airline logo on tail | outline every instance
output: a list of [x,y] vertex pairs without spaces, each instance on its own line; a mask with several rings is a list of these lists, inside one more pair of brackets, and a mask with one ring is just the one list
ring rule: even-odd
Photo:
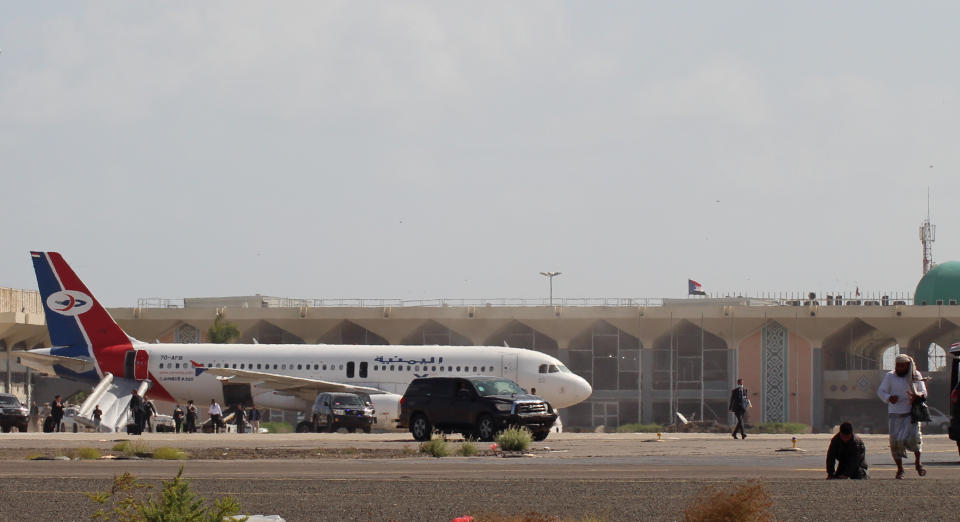
[[65,290],[51,294],[46,301],[47,307],[52,311],[61,315],[72,316],[79,315],[88,311],[93,307],[93,302],[91,298],[83,292],[71,290]]

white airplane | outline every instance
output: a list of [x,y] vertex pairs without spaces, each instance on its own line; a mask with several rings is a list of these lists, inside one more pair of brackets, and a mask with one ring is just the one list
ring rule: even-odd
[[263,408],[309,411],[320,392],[361,392],[369,394],[376,410],[379,426],[394,427],[400,398],[413,378],[432,376],[499,376],[511,379],[557,408],[572,406],[588,398],[593,391],[587,381],[571,372],[557,359],[533,350],[490,346],[304,345],[232,344],[148,344],[132,338],[123,331],[82,282],[58,252],[31,252],[53,348],[29,350],[20,355],[22,364],[49,374],[90,383],[99,389],[125,383],[122,389],[147,388],[147,398],[179,404],[191,399],[201,407],[212,399],[225,405],[250,404]]

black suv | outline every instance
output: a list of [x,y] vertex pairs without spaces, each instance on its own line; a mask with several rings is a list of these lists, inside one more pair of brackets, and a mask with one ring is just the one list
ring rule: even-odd
[[434,430],[445,433],[460,432],[467,438],[476,438],[483,441],[491,441],[501,431],[509,426],[525,427],[532,432],[534,440],[540,441],[546,438],[557,417],[549,403],[534,395],[529,395],[512,380],[496,377],[468,377],[464,378],[433,377],[415,379],[408,387],[400,402],[399,428],[408,428],[417,441],[429,440]]
[[375,411],[368,396],[364,394],[348,393],[320,393],[317,398],[312,409],[312,431],[318,432],[323,431],[335,432],[340,428],[346,428],[351,434],[359,428],[365,433],[371,433],[371,424],[375,422]]
[[0,428],[5,433],[10,432],[14,427],[18,428],[20,432],[27,432],[29,420],[29,410],[21,403],[17,397],[11,394],[2,393],[0,396]]

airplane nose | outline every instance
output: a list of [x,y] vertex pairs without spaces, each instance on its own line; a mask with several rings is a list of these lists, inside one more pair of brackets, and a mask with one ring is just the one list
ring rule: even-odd
[[574,387],[574,393],[577,398],[577,403],[581,402],[589,398],[592,393],[592,388],[590,384],[583,378],[577,375],[577,381]]

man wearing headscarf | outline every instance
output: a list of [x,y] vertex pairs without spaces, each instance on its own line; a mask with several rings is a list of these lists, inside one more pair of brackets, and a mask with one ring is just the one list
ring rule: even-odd
[[911,423],[911,405],[919,397],[925,397],[927,392],[922,376],[916,371],[913,359],[909,355],[901,354],[896,357],[895,369],[887,373],[877,391],[877,395],[888,405],[888,420],[890,445],[892,456],[897,466],[896,479],[902,479],[904,475],[903,460],[907,455],[907,451],[912,451],[915,456],[915,468],[921,477],[926,475],[926,471],[921,462],[922,435],[920,422]]

